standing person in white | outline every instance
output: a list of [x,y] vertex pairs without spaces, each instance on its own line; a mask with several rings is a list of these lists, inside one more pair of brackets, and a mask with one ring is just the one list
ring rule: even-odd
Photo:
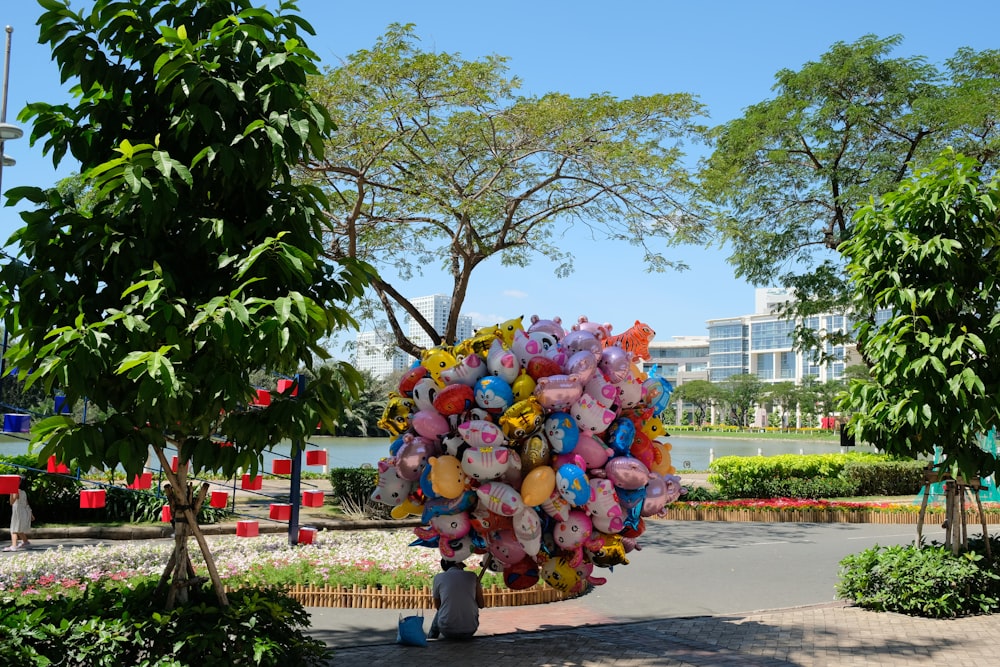
[[471,639],[478,629],[479,623],[479,609],[485,607],[485,596],[479,578],[475,573],[464,570],[464,563],[442,559],[441,566],[443,571],[435,576],[433,582],[433,602],[437,611],[431,624],[429,638],[434,639],[440,636],[446,639]]
[[30,545],[29,536],[33,514],[25,490],[26,482],[25,478],[21,476],[18,491],[10,495],[10,501],[12,509],[11,525],[10,529],[11,537],[11,545],[2,551],[17,551]]

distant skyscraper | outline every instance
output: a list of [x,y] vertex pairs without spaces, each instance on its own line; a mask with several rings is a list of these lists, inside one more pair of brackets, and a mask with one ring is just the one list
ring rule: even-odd
[[400,350],[396,349],[391,332],[383,330],[381,331],[364,332],[357,334],[354,365],[359,370],[366,370],[376,377],[383,378],[394,372],[404,370],[409,366],[410,358]]
[[[384,377],[394,371],[406,369],[411,366],[415,359],[394,348],[394,341],[389,331],[365,332],[358,335],[354,366],[360,370],[368,370],[378,377]],[[441,294],[412,298],[411,303],[417,310],[439,333],[445,331],[451,304],[451,298]],[[408,317],[407,334],[410,340],[417,345],[426,348],[433,347],[434,343],[431,338],[413,319]],[[455,341],[446,342],[456,343],[472,336],[474,332],[472,318],[461,314],[458,319]],[[395,349],[394,354],[387,356],[390,349]]]

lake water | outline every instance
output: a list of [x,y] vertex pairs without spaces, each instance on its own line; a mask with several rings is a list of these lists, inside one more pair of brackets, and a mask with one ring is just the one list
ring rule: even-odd
[[[677,470],[706,470],[711,460],[724,456],[755,456],[759,455],[839,453],[846,451],[873,452],[873,447],[859,446],[848,450],[840,449],[838,440],[818,441],[755,439],[751,438],[728,438],[700,436],[673,436],[668,439],[672,446],[672,463]],[[387,457],[391,440],[387,438],[351,438],[317,437],[309,440],[309,446],[324,448],[328,453],[328,467],[355,468],[366,464],[374,466],[382,458]],[[6,455],[23,454],[27,452],[27,439],[5,433],[0,439],[0,454]],[[272,458],[289,455],[290,445],[278,446],[274,454],[266,454],[263,471],[270,471]]]

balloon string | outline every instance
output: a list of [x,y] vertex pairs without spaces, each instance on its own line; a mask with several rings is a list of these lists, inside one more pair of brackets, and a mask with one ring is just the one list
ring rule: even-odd
[[488,569],[493,559],[492,553],[488,553],[482,562],[482,568],[478,576],[478,580],[481,581]]

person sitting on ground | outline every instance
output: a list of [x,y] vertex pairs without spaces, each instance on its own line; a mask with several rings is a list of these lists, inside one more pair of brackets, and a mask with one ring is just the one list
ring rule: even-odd
[[30,546],[29,535],[33,514],[25,490],[26,480],[22,475],[20,479],[18,491],[10,495],[10,503],[12,507],[12,512],[10,532],[11,538],[11,546],[3,549],[3,551],[17,551]]
[[468,639],[473,637],[479,626],[479,610],[485,606],[485,598],[480,579],[472,572],[466,571],[463,562],[441,559],[442,572],[434,577],[432,590],[434,606],[437,611],[432,621],[428,637],[434,639],[441,637],[448,639]]

